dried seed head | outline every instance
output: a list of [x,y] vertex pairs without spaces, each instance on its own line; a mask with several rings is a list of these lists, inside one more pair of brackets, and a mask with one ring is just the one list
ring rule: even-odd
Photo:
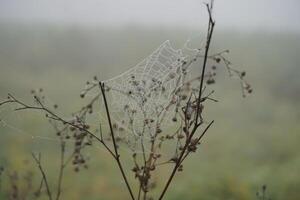
[[179,160],[178,159],[175,155],[175,157],[173,157],[169,160],[175,163]]
[[181,165],[178,167],[178,171],[181,172],[183,171],[183,165]]
[[241,75],[243,78],[246,74],[246,72],[244,70],[242,73],[241,71]]
[[154,166],[156,165],[151,165],[150,168],[151,171],[154,171],[156,167]]
[[187,127],[183,127],[183,130],[186,134],[188,131]]
[[170,135],[167,134],[166,137],[166,139],[173,139],[174,137]]
[[177,137],[179,139],[183,139],[184,137],[184,135],[182,134],[178,134]]
[[197,146],[195,145],[189,145],[188,147],[188,151],[193,152],[195,152],[197,150]]
[[127,110],[129,107],[130,106],[126,104],[124,107],[124,110]]
[[187,95],[181,95],[181,99],[184,100],[186,100],[187,99]]
[[156,129],[156,133],[158,134],[162,132],[162,128],[161,130],[158,126]]
[[136,166],[132,168],[133,173],[134,172],[138,172],[139,170],[138,166]]
[[209,78],[206,82],[208,85],[216,83],[215,82],[215,80],[213,78]]

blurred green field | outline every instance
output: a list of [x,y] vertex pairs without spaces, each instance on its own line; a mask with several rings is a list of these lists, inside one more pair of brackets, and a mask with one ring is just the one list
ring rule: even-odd
[[[230,49],[230,60],[240,69],[245,69],[249,80],[255,92],[247,98],[242,98],[238,81],[230,79],[223,69],[219,71],[215,96],[220,102],[209,105],[208,119],[215,119],[215,124],[208,133],[199,151],[188,159],[183,172],[178,175],[171,186],[166,199],[173,200],[189,199],[194,200],[245,200],[256,199],[255,194],[263,184],[267,184],[269,194],[272,200],[300,200],[300,124],[300,67],[300,33],[244,32],[217,29],[214,38],[212,53],[225,49]],[[68,114],[85,103],[79,96],[80,91],[84,86],[86,81],[96,75],[101,79],[112,77],[133,66],[149,54],[164,41],[168,39],[179,49],[187,39],[191,38],[194,46],[201,41],[202,32],[195,30],[190,30],[155,28],[144,28],[130,27],[117,29],[105,28],[46,26],[31,26],[0,24],[0,98],[4,99],[9,92],[27,101],[30,101],[30,89],[43,88],[51,101],[58,103],[60,112]],[[55,134],[45,120],[38,113],[11,113],[11,108],[0,108],[0,117],[14,127],[0,126],[0,166],[4,166],[7,172],[17,169],[23,172],[33,167],[30,152],[42,152],[44,164],[48,171],[53,186],[57,173],[59,146],[55,141],[39,139],[31,139],[30,135],[47,136]],[[70,167],[65,176],[63,199],[102,199],[127,199],[127,192],[119,177],[119,172],[107,153],[102,148],[92,148],[89,152],[91,158],[88,169],[76,174]],[[9,185],[7,177],[2,176],[0,199],[5,199],[5,191]],[[162,184],[170,169],[165,167],[160,170],[156,178]],[[38,172],[34,167],[36,181],[39,177]],[[30,161],[28,165],[23,164],[25,159]],[[129,178],[134,182],[134,177]]]

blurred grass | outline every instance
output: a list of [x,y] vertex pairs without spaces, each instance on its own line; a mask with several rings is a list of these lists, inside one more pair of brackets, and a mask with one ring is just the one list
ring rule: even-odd
[[[167,198],[171,200],[190,199],[215,200],[219,199],[242,200],[255,199],[255,193],[263,184],[267,185],[272,199],[281,199],[298,200],[300,196],[300,148],[299,144],[300,122],[300,71],[299,67],[300,35],[296,33],[245,32],[217,30],[212,51],[230,49],[230,59],[241,69],[245,69],[254,89],[254,94],[245,100],[241,97],[238,81],[228,79],[225,71],[219,70],[215,96],[221,103],[209,104],[206,110],[211,110],[207,115],[209,119],[215,119],[216,123],[211,129],[199,151],[188,160],[183,173],[179,174],[171,186]],[[86,81],[96,75],[101,79],[112,77],[133,66],[149,54],[164,41],[168,39],[178,48],[192,35],[196,36],[202,33],[195,30],[165,29],[161,28],[143,29],[135,27],[115,29],[49,26],[31,26],[1,24],[0,29],[0,97],[5,98],[7,93],[11,92],[22,99],[30,101],[29,91],[33,88],[43,87],[51,101],[58,103],[62,113],[69,113],[84,103],[78,96]],[[7,127],[0,127],[0,165],[9,166],[8,171],[14,169],[23,170],[33,167],[23,165],[23,159],[30,160],[30,151],[41,151],[44,156],[44,162],[53,183],[56,179],[58,159],[58,144],[52,141],[36,139],[32,140],[26,132],[32,135],[47,136],[52,134],[50,127],[38,114],[24,113],[12,114],[9,108],[0,108],[0,116],[5,117],[7,122],[20,129],[21,131]],[[105,151],[95,148],[89,151],[91,158],[89,170],[77,174],[70,169],[67,173],[64,185],[64,199],[126,199],[126,190],[119,178],[118,170]],[[169,172],[169,168],[162,168],[156,177],[162,185]],[[196,37],[192,42],[197,46],[201,37]],[[8,187],[7,180],[4,176],[3,187]]]

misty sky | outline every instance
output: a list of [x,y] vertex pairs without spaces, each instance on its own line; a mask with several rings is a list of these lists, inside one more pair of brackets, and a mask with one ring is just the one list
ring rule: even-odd
[[[69,24],[122,26],[127,25],[141,25],[146,26],[150,25],[171,26],[198,26],[207,21],[205,10],[202,4],[203,0],[0,0],[0,21],[13,21],[31,23],[64,23]],[[215,17],[219,26],[238,29],[270,29],[283,31],[287,29],[300,31],[300,0],[215,0]]]

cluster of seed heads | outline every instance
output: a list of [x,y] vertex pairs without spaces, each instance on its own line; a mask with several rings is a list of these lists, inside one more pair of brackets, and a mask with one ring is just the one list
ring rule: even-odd
[[70,130],[73,135],[74,141],[74,155],[72,164],[74,165],[74,169],[77,173],[78,172],[80,168],[85,167],[83,168],[88,168],[88,165],[87,165],[85,156],[82,154],[82,150],[87,146],[91,146],[92,144],[92,137],[84,131],[90,128],[89,125],[84,124],[78,119],[72,123],[75,125],[80,128],[75,128],[74,126],[70,126]]
[[[86,130],[90,129],[90,125],[86,124],[85,119],[87,114],[92,114],[93,110],[93,105],[94,101],[93,101],[82,107],[82,109],[78,113],[74,113],[72,118],[75,118],[67,123],[63,123],[63,127],[59,128],[56,122],[56,119],[53,119],[51,115],[47,114],[46,113],[46,117],[49,118],[49,122],[53,125],[56,130],[56,135],[64,142],[73,138],[74,144],[73,160],[72,163],[76,172],[78,172],[82,168],[88,169],[87,162],[88,158],[86,158],[82,152],[85,147],[92,145],[92,139],[93,139],[91,135],[87,134]],[[45,99],[45,95],[43,95],[43,90],[42,88],[38,90],[32,90],[31,92],[34,96],[34,98],[38,100],[42,99],[43,100]],[[58,108],[58,104],[54,104],[53,106],[54,110]],[[97,81],[97,77],[94,77],[94,81]],[[87,83],[88,85],[92,85],[88,82]]]
[[9,194],[9,198],[13,200],[26,199],[27,199],[30,194],[33,190],[33,174],[31,171],[27,171],[26,173],[22,175],[17,172],[18,171],[13,171],[8,174],[8,176],[10,183]]

